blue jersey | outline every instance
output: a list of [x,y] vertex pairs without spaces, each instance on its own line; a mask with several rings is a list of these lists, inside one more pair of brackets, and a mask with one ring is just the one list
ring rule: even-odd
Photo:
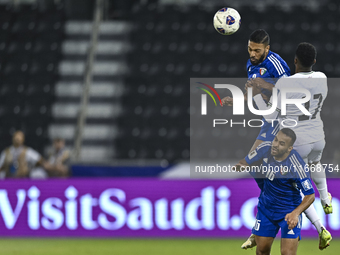
[[282,218],[282,216],[293,211],[296,207],[300,205],[302,201],[300,191],[305,195],[309,195],[314,193],[314,190],[311,184],[309,171],[300,155],[294,150],[292,150],[287,158],[280,162],[275,160],[271,153],[271,142],[263,142],[245,158],[246,162],[250,165],[262,159],[261,173],[251,172],[252,175],[257,178],[259,186],[262,185],[262,191],[259,200],[259,207],[264,209],[269,214],[271,218]]
[[[268,82],[275,84],[277,79],[286,76],[290,76],[290,69],[285,61],[277,54],[271,51],[269,51],[267,56],[264,61],[257,65],[252,65],[249,58],[247,63],[247,67],[248,79],[255,78],[259,78],[259,77],[264,79]],[[268,141],[272,141],[279,130],[279,126],[277,121],[273,126],[264,119],[263,120],[263,124],[260,132],[257,138],[259,140]],[[271,92],[265,89],[261,89],[261,92],[270,98],[271,96]]]
[[[250,59],[248,59],[247,63],[247,67],[248,79],[255,78],[262,78],[266,80],[268,82],[275,83],[277,79],[282,77],[285,76],[290,76],[290,69],[285,61],[277,54],[271,51],[269,51],[267,56],[264,60],[264,61],[257,65],[252,65],[250,61]],[[260,91],[266,95],[266,96],[270,97],[271,93],[267,90],[263,89]]]
[[280,78],[284,76],[290,76],[290,69],[285,61],[277,54],[271,51],[270,50],[267,56],[264,60],[264,61],[257,65],[253,65],[251,64],[250,59],[248,59],[247,66],[248,79],[253,78],[259,78],[257,77],[264,78]]

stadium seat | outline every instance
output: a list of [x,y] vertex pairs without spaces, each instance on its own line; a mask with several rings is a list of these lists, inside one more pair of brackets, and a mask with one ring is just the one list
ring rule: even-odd
[[54,84],[57,72],[58,62],[60,58],[61,44],[64,32],[63,30],[64,18],[63,12],[59,8],[53,8],[43,14],[40,13],[36,5],[29,4],[25,5],[20,4],[14,9],[9,6],[0,5],[0,56],[1,60],[0,111],[0,120],[1,130],[0,135],[1,141],[8,141],[5,143],[0,142],[2,146],[10,144],[11,134],[17,129],[21,129],[25,131],[27,144],[42,151],[47,142],[47,126],[51,119],[51,105],[54,99]]
[[[189,127],[188,100],[190,96],[189,85],[190,77],[245,77],[246,73],[245,67],[248,56],[246,48],[249,33],[258,28],[265,28],[271,37],[271,49],[278,52],[287,62],[293,71],[293,54],[298,43],[304,41],[315,41],[314,37],[324,38],[327,43],[314,42],[319,54],[315,69],[319,69],[328,74],[337,75],[340,71],[337,61],[337,54],[329,54],[333,52],[340,52],[340,48],[333,36],[339,31],[339,27],[334,19],[336,10],[332,15],[325,15],[327,11],[323,8],[314,13],[304,7],[295,5],[289,10],[276,5],[266,7],[264,12],[271,12],[270,16],[264,15],[261,9],[254,6],[240,6],[240,11],[243,18],[241,28],[242,32],[236,33],[231,37],[219,36],[209,21],[217,7],[213,11],[195,6],[178,10],[176,6],[169,5],[167,9],[145,6],[141,8],[136,8],[131,22],[139,22],[131,36],[134,49],[128,57],[128,64],[131,68],[131,75],[126,79],[127,89],[127,96],[122,99],[123,108],[127,109],[129,116],[133,116],[138,119],[138,125],[127,120],[119,123],[119,127],[123,129],[128,125],[134,125],[135,131],[145,135],[146,139],[138,140],[139,145],[119,157],[167,158],[172,160],[188,158],[189,150],[189,138],[186,131]],[[236,129],[222,135],[236,147],[232,150],[226,150],[218,153],[237,158],[243,157],[248,151],[245,150],[244,141],[252,143],[257,134],[257,129],[238,131]],[[168,144],[157,148],[152,140],[148,145],[149,139],[159,139],[158,144]],[[327,17],[321,21],[314,19],[322,14]],[[336,113],[329,113],[325,110],[325,118]],[[145,132],[141,126],[145,124]]]

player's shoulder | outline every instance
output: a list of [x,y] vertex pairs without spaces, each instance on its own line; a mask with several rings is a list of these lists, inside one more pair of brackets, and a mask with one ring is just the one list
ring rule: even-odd
[[259,160],[259,159],[264,157],[268,155],[269,152],[270,154],[271,142],[266,141],[268,142],[264,142],[259,145],[252,151],[247,155],[246,160],[249,164],[250,163],[249,161]]
[[259,145],[258,146],[256,149],[259,150],[267,150],[271,148],[272,142],[268,141],[265,141],[263,142]]
[[288,158],[293,164],[299,166],[297,165],[301,165],[303,167],[305,164],[302,158],[298,152],[294,149],[290,152],[290,153],[288,157]]
[[273,73],[277,74],[275,76],[281,77],[283,75],[289,76],[290,74],[290,70],[286,62],[282,59],[280,55],[274,52],[270,51],[269,50],[265,63],[266,68]]
[[296,73],[288,77],[292,79],[297,78],[327,78],[327,77],[323,72],[317,71],[314,71],[310,72],[302,72]]
[[288,66],[284,59],[278,54],[274,52],[270,51],[269,52],[267,56],[267,58],[269,61],[268,65],[269,64],[274,66],[280,64],[286,66]]
[[312,77],[315,78],[327,78],[327,77],[323,72],[319,71],[315,71],[312,73]]
[[298,178],[303,179],[308,177],[306,171],[308,172],[306,166],[306,164],[301,157],[298,152],[293,149],[289,155],[287,159],[286,165],[290,165],[290,169],[292,169],[294,174]]

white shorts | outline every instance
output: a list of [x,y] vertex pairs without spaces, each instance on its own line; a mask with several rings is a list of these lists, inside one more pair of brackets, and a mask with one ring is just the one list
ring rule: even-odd
[[300,155],[307,164],[310,163],[315,163],[320,161],[322,156],[323,151],[325,146],[325,140],[321,140],[313,143],[296,146],[294,146],[294,148]]

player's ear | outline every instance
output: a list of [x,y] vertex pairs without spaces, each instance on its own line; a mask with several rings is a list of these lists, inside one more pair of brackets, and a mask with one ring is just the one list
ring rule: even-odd
[[293,146],[292,145],[288,147],[288,151],[289,153],[293,150]]
[[298,59],[297,61],[297,57],[295,57],[294,60],[294,65],[297,65]]
[[313,64],[313,66],[316,62],[316,59],[314,59]]
[[268,54],[270,47],[270,45],[267,45],[265,48],[266,53]]

